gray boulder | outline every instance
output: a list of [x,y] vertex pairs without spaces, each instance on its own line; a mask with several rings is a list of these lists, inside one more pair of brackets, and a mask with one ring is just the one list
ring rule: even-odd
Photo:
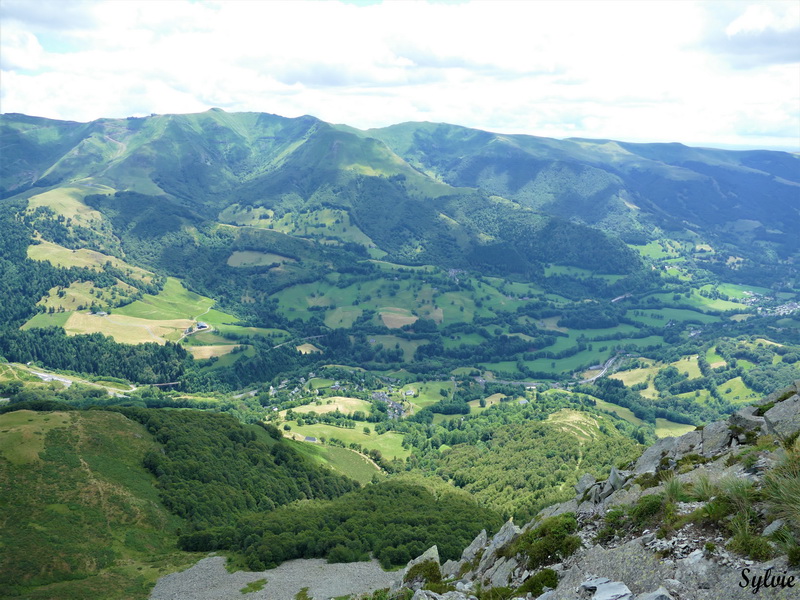
[[702,431],[691,431],[677,438],[673,451],[673,455],[677,460],[689,454],[695,453],[699,453],[702,442]]
[[482,556],[476,572],[477,574],[482,575],[494,564],[496,557],[497,551],[505,546],[509,543],[521,533],[521,529],[514,524],[513,520],[509,519],[492,539]]
[[451,579],[455,578],[458,574],[461,568],[462,562],[458,562],[451,560],[447,560],[441,567],[441,571],[443,578],[447,579]]
[[493,587],[508,586],[513,571],[517,568],[518,564],[517,560],[513,558],[500,558],[495,564],[493,568],[483,576],[487,582],[487,587]]
[[472,561],[477,555],[480,550],[486,546],[488,539],[486,530],[484,528],[476,537],[469,546],[466,547],[462,553],[461,557],[461,561],[468,562]]
[[784,526],[785,522],[781,519],[777,519],[769,524],[764,530],[762,534],[765,538],[766,537],[774,533]]
[[629,588],[622,582],[608,582],[598,586],[592,597],[592,600],[633,600],[633,595]]
[[784,438],[792,435],[800,429],[800,396],[796,395],[776,404],[763,415],[769,428],[777,435]]
[[514,524],[512,519],[509,519],[493,538],[487,550],[487,551],[495,551],[505,546],[509,543],[521,533],[521,529]]
[[729,447],[732,435],[726,421],[718,421],[705,426],[702,432],[703,450],[703,455],[707,457],[712,457],[724,451]]
[[590,473],[585,473],[580,479],[574,487],[576,493],[576,497],[579,502],[582,498],[585,492],[589,489],[595,484],[596,480]]
[[578,589],[585,596],[591,592],[591,600],[632,600],[633,595],[629,588],[623,583],[610,580],[604,577],[595,577],[582,583]]
[[765,430],[766,423],[764,418],[755,414],[758,409],[756,406],[748,406],[731,415],[729,419],[730,426],[742,429],[744,432]]
[[609,476],[607,480],[607,484],[611,486],[613,492],[622,488],[627,480],[630,474],[627,472],[622,472],[617,470],[616,467],[612,467]]
[[[555,516],[569,512],[575,512],[578,508],[578,502],[574,499],[569,500],[569,501],[551,506],[541,510],[538,515],[541,518],[547,518],[553,516]],[[535,526],[535,522],[530,522],[523,527],[523,532],[529,529],[533,526]]]
[[676,438],[672,437],[668,437],[660,439],[646,450],[644,452],[637,461],[633,470],[634,475],[641,475],[645,473],[655,473],[659,468],[663,457],[672,456],[674,448],[676,444]]
[[636,600],[674,600],[673,596],[662,586],[655,591],[650,593],[639,595]]

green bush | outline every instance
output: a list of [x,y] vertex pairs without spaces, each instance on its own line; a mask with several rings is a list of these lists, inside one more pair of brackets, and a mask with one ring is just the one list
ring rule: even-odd
[[630,508],[630,515],[634,528],[643,529],[654,524],[657,520],[657,516],[661,513],[664,505],[664,494],[653,494],[642,496],[635,505]]
[[558,516],[547,518],[538,526],[524,533],[507,548],[503,554],[509,556],[521,553],[528,557],[528,569],[537,569],[572,555],[581,545],[581,539],[573,534],[577,529],[577,522],[573,513],[568,513]]
[[598,543],[606,542],[610,540],[624,528],[626,521],[626,515],[625,511],[619,508],[608,510],[604,518],[604,524],[599,530],[595,538]]
[[544,592],[544,587],[555,589],[558,584],[558,575],[554,570],[546,568],[540,571],[525,581],[515,592],[515,596],[524,596],[529,593],[536,598]]
[[513,589],[506,587],[493,587],[493,588],[480,592],[478,596],[480,600],[510,600],[514,595]]
[[404,583],[410,582],[416,580],[423,580],[428,584],[440,584],[442,581],[442,576],[440,568],[436,561],[432,560],[427,560],[413,566],[406,574],[404,578]]

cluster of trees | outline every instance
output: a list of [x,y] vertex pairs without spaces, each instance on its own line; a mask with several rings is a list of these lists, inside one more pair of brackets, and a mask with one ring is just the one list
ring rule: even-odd
[[480,506],[466,494],[441,490],[435,494],[424,486],[401,480],[389,480],[354,491],[333,500],[308,502],[280,508],[269,513],[242,520],[236,527],[209,528],[181,536],[179,543],[183,549],[198,551],[224,549],[236,551],[243,556],[246,567],[251,570],[262,570],[295,558],[327,557],[330,562],[350,562],[368,560],[372,554],[387,568],[399,566],[418,556],[435,543],[443,560],[456,559],[481,529],[496,530],[502,523],[497,513]]
[[542,508],[552,503],[567,499],[578,476],[587,471],[598,477],[607,473],[611,466],[635,457],[639,451],[633,426],[596,415],[601,426],[593,430],[588,440],[562,430],[561,425],[546,422],[548,415],[565,406],[590,412],[592,407],[579,396],[565,393],[540,395],[536,401],[523,405],[513,402],[496,405],[477,415],[451,419],[440,426],[418,424],[406,434],[406,440],[416,450],[408,462],[408,468],[430,471],[473,494],[481,503],[490,506],[507,517],[512,515],[519,519],[530,519]]
[[203,528],[235,523],[244,516],[256,512],[265,512],[299,499],[332,498],[359,487],[356,482],[310,463],[280,439],[280,433],[272,426],[266,432],[254,426],[245,426],[230,415],[190,410],[177,411],[121,407],[116,409],[127,417],[144,425],[164,450],[149,452],[144,459],[145,467],[155,475],[163,502],[174,513],[187,519],[193,528]]
[[48,328],[47,329],[5,330],[0,337],[0,355],[13,362],[40,362],[48,367],[80,373],[111,376],[141,383],[161,383],[180,381],[191,359],[184,348],[177,344],[169,343],[162,345],[151,343],[136,345],[120,344],[101,334],[68,336],[62,329]]

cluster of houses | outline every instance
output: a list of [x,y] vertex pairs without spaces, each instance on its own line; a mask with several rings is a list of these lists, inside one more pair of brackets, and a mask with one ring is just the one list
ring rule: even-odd
[[[374,400],[385,403],[387,406],[387,413],[390,419],[398,419],[403,417],[405,413],[403,405],[391,399],[386,392],[374,392],[371,397]],[[413,391],[409,392],[413,395]]]

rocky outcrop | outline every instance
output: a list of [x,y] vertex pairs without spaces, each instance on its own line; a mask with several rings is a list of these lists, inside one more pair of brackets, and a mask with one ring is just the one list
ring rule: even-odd
[[[726,549],[726,530],[707,530],[688,519],[681,527],[664,535],[648,530],[616,536],[599,544],[598,533],[609,507],[631,505],[648,495],[663,492],[667,488],[660,478],[666,473],[683,483],[698,481],[701,477],[743,479],[757,483],[776,462],[780,443],[800,431],[800,380],[790,389],[765,399],[760,405],[745,407],[726,419],[676,438],[661,438],[626,469],[612,468],[607,479],[600,481],[585,473],[575,486],[575,498],[541,511],[535,520],[520,528],[510,520],[491,538],[483,530],[463,552],[459,561],[448,560],[441,568],[444,581],[452,591],[440,594],[420,589],[419,580],[402,584],[416,590],[413,600],[477,600],[474,591],[501,587],[521,590],[518,599],[535,600],[738,600],[753,597],[753,585],[742,585],[744,569],[755,576],[768,572],[795,575],[796,587],[761,589],[762,597],[777,600],[799,598],[800,572],[789,569],[785,556],[761,564],[737,555]],[[577,533],[583,546],[565,560],[547,566],[558,576],[556,589],[545,588],[536,598],[521,587],[532,577],[541,575],[541,569],[529,570],[526,555],[512,555],[514,541],[546,518],[574,512],[580,527]],[[405,567],[403,579],[414,566],[439,559],[434,547]],[[704,502],[674,502],[678,515],[688,514],[704,506]],[[750,446],[762,435],[775,435],[774,449]],[[773,534],[786,524],[780,518],[760,528],[764,535]],[[747,453],[748,461],[738,461],[737,456]]]
[[764,413],[764,419],[767,425],[768,430],[783,438],[787,438],[800,429],[800,395],[794,394],[793,396],[777,404]]

